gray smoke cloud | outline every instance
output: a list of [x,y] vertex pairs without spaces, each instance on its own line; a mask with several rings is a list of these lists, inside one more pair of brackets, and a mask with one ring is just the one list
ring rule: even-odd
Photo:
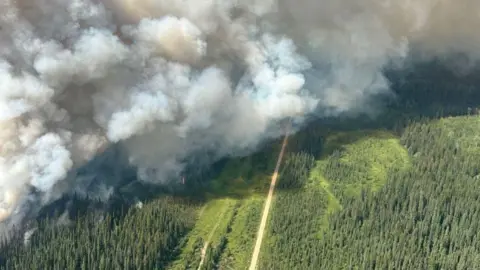
[[389,83],[382,73],[384,67],[392,63],[402,64],[413,50],[424,59],[454,52],[466,53],[472,63],[477,61],[480,51],[480,2],[475,0],[243,0],[15,0],[0,0],[0,220],[5,228],[20,221],[33,197],[29,196],[32,188],[37,192],[33,204],[44,205],[72,189],[71,181],[67,181],[70,172],[86,163],[113,143],[121,144],[127,151],[130,163],[138,168],[138,177],[144,181],[161,182],[180,173],[184,167],[183,160],[193,153],[209,151],[217,158],[252,151],[263,139],[281,136],[282,130],[277,123],[290,117],[300,123],[304,117],[320,112],[331,115],[347,112],[369,111],[369,97],[389,91]]

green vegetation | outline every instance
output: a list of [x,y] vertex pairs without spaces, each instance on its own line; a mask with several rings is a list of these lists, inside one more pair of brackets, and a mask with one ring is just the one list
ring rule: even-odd
[[[284,161],[261,255],[259,269],[480,269],[479,219],[480,207],[480,190],[475,188],[480,180],[480,118],[476,116],[413,121],[402,128],[400,137],[386,130],[336,131],[311,131],[322,136],[316,141],[323,146],[320,154],[303,141],[304,135],[293,137]],[[249,157],[230,160],[223,164],[223,169],[208,185],[205,204],[197,205],[177,197],[162,197],[145,204],[142,209],[132,208],[122,215],[108,215],[101,220],[93,213],[78,217],[71,225],[59,225],[55,220],[46,220],[39,223],[29,245],[23,246],[22,238],[2,250],[5,269],[198,269],[204,246],[208,242],[202,269],[246,269],[249,264],[264,201],[278,149],[278,141],[276,145]]]
[[192,231],[188,235],[186,245],[182,248],[181,255],[170,265],[170,269],[198,269],[201,260],[202,250],[208,241],[208,246],[202,268],[207,269],[227,268],[232,269],[246,269],[249,263],[261,214],[264,198],[270,183],[270,175],[273,170],[278,152],[278,145],[274,144],[257,153],[248,157],[232,159],[225,163],[221,171],[211,182],[206,194],[207,202],[200,211],[199,216]]
[[[209,243],[202,269],[246,269],[248,266],[253,247],[264,198],[259,196],[252,196],[245,199],[214,200],[206,205],[215,204],[221,204],[222,206],[218,211],[212,210],[208,212],[205,210],[192,231],[188,236],[188,243],[183,249],[181,254],[169,269],[198,269],[201,257],[201,250],[207,241]],[[214,218],[209,223],[204,221]]]
[[480,162],[480,118],[476,116],[426,120],[410,123],[403,131],[400,141],[405,148],[401,147],[398,140],[390,134],[374,132],[342,134],[335,134],[326,139],[324,156],[311,171],[308,184],[295,192],[278,193],[269,228],[269,239],[262,255],[260,269],[480,269],[479,219],[480,207],[480,190],[474,188],[480,179]]
[[205,205],[200,211],[200,216],[196,223],[194,228],[187,237],[188,241],[185,247],[183,248],[182,253],[179,259],[172,267],[174,269],[197,269],[201,258],[201,250],[207,241],[209,243],[209,247],[217,247],[224,241],[223,236],[226,232],[228,228],[236,207],[237,201],[232,199],[220,199],[218,200],[213,200]]
[[[475,188],[480,180],[480,118],[475,116],[412,121],[402,128],[400,137],[386,130],[340,131],[310,131],[322,136],[315,140],[323,147],[313,149],[301,139],[309,137],[301,134],[293,137],[283,164],[261,255],[259,269],[480,269],[479,219],[480,207],[480,190]],[[55,220],[46,220],[39,223],[29,245],[24,246],[21,238],[1,251],[5,269],[198,269],[204,246],[208,242],[202,269],[246,269],[249,264],[264,201],[278,149],[278,144],[257,154],[244,158],[232,159],[223,164],[223,169],[209,184],[203,204],[199,205],[178,197],[162,197],[145,204],[142,209],[132,208],[120,215],[108,215],[101,219],[94,213],[78,216],[71,225],[61,225]]]
[[15,241],[2,255],[6,258],[5,269],[11,269],[148,269],[163,268],[177,253],[176,247],[188,230],[192,227],[195,216],[195,206],[175,198],[165,197],[146,204],[141,209],[131,208],[122,219],[107,215],[104,219],[91,213],[84,217],[78,218],[73,224],[57,225],[56,222],[47,220],[39,224],[28,245],[23,247],[23,241]]
[[221,169],[221,171],[215,178],[210,181],[207,191],[207,197],[211,199],[224,197],[239,198],[245,198],[253,195],[264,194],[270,183],[270,176],[274,168],[279,149],[278,143],[273,143],[273,144],[265,148],[261,151],[250,156],[240,158],[236,158],[228,160]]
[[340,133],[327,137],[326,144],[326,153],[332,153],[321,160],[317,162],[317,166],[312,170],[311,177],[312,184],[319,183],[331,187],[332,191],[339,197],[360,195],[362,190],[370,190],[374,192],[384,185],[390,171],[399,171],[408,168],[409,164],[408,152],[403,148],[398,139],[392,134],[385,131],[362,131],[360,132]]
[[236,211],[236,213],[232,222],[228,233],[226,236],[228,241],[220,259],[220,263],[219,265],[221,269],[246,269],[250,262],[250,258],[252,253],[259,222],[260,221],[264,198],[260,196],[254,196],[242,201]]
[[320,257],[316,258],[310,249],[314,248],[322,241],[324,233],[329,229],[330,217],[344,208],[343,204],[346,198],[359,196],[364,191],[376,192],[385,182],[389,171],[406,169],[409,163],[407,152],[392,134],[384,131],[358,131],[334,133],[327,136],[324,143],[324,156],[318,161],[314,167],[310,165],[311,160],[306,153],[293,154],[287,159],[286,164],[292,163],[291,158],[295,156],[296,166],[284,166],[286,171],[282,174],[279,185],[290,182],[299,177],[304,179],[295,182],[306,183],[301,190],[281,192],[277,193],[269,228],[268,243],[265,247],[261,259],[262,265],[261,269],[309,269],[319,264]]

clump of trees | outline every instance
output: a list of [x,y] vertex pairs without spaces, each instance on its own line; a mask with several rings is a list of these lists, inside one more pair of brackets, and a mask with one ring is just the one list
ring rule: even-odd
[[75,220],[69,225],[58,225],[55,220],[47,219],[40,222],[28,245],[24,245],[23,241],[15,241],[3,250],[5,259],[1,268],[6,269],[163,269],[176,255],[185,235],[193,226],[195,219],[195,206],[180,199],[172,197],[164,197],[144,205],[141,209],[130,208],[124,216],[113,216],[109,214],[103,217],[90,213]]
[[299,153],[287,154],[280,174],[281,174],[280,180],[278,184],[278,189],[292,189],[299,188],[303,187],[308,179],[311,168],[315,165],[315,158],[310,154],[303,152]]

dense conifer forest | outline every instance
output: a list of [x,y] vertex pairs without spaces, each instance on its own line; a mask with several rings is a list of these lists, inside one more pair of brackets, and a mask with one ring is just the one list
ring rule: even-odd
[[[340,151],[319,162],[320,176],[311,175],[310,184],[295,192],[281,192],[277,196],[270,225],[268,248],[264,251],[261,269],[480,269],[479,221],[480,205],[480,191],[477,187],[480,180],[480,117],[471,116],[410,123],[403,132],[401,143],[407,148],[411,163],[404,166],[392,166],[405,161],[398,158],[390,165],[386,166],[385,185],[378,190],[370,183],[359,187],[358,182],[364,179],[366,171],[370,171],[369,178],[375,178],[373,169],[381,170],[380,159],[368,165],[368,157],[364,156],[366,163],[360,166],[349,164],[352,153]],[[332,197],[338,200],[336,205],[327,201]],[[297,178],[281,179],[289,183]],[[378,158],[383,150],[377,146]],[[309,181],[304,177],[299,184]],[[396,155],[391,148],[389,155]],[[360,187],[359,193],[352,192]],[[329,186],[321,185],[328,181]]]
[[2,250],[3,261],[5,269],[130,269],[162,269],[176,254],[176,248],[188,230],[192,228],[195,216],[195,207],[187,202],[170,197],[164,197],[142,206],[131,208],[123,215],[114,216],[108,215],[104,217],[90,213],[78,218],[70,223],[59,224],[58,220],[44,220],[35,226],[35,230],[28,242],[21,238]]

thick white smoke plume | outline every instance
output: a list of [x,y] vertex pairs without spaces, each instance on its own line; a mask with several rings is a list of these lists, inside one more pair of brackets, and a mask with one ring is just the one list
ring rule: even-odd
[[0,221],[10,224],[21,219],[29,193],[33,189],[38,195],[36,204],[45,204],[70,189],[65,180],[69,172],[85,163],[112,143],[121,143],[127,150],[132,164],[138,167],[140,178],[146,181],[161,181],[181,172],[183,168],[182,160],[197,151],[209,151],[220,157],[255,148],[261,140],[281,134],[277,124],[287,118],[300,119],[319,110],[329,114],[353,111],[368,110],[368,98],[375,94],[388,92],[388,82],[381,72],[384,67],[393,62],[401,63],[413,48],[426,58],[454,51],[467,53],[476,59],[480,42],[480,1],[473,0],[228,0],[0,0]]

